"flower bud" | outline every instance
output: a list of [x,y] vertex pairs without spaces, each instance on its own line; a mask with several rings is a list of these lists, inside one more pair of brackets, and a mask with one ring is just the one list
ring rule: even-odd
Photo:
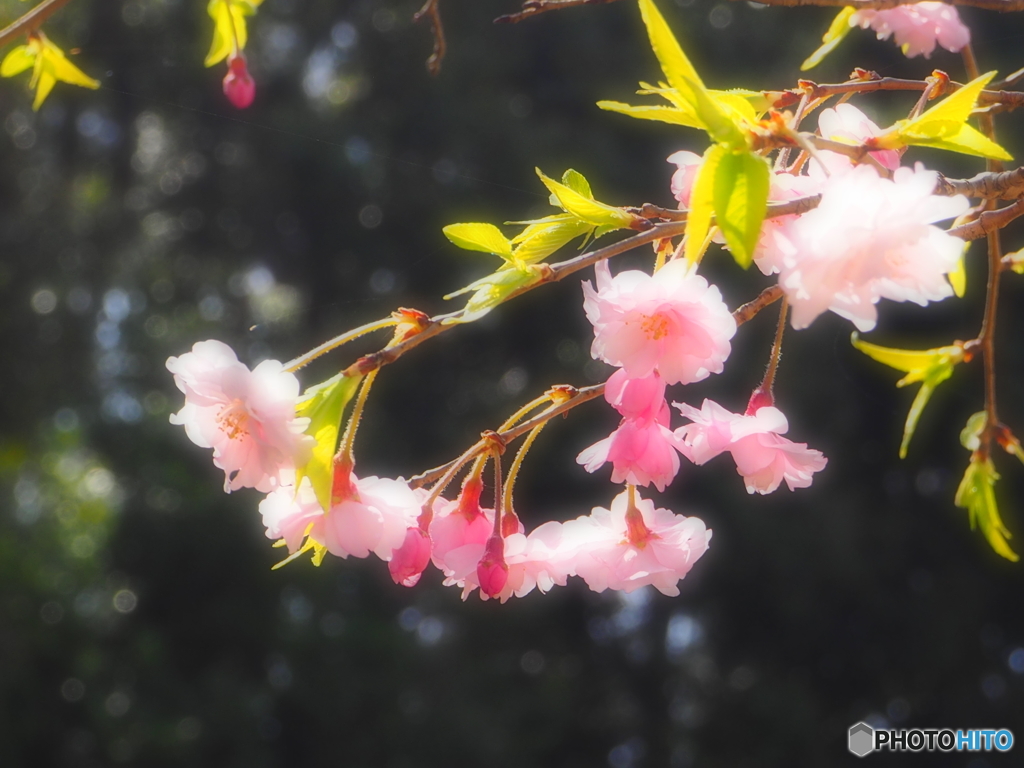
[[497,597],[505,587],[508,580],[508,567],[504,559],[504,540],[499,536],[492,536],[486,542],[484,554],[477,567],[477,576],[481,591],[490,597]]
[[407,530],[403,544],[393,552],[392,558],[388,564],[391,575],[396,584],[408,587],[416,586],[431,557],[431,542],[426,532],[417,527],[412,527]]
[[240,109],[246,108],[252,104],[255,96],[255,84],[247,68],[245,56],[239,54],[229,57],[228,63],[228,71],[223,81],[223,91],[234,106]]

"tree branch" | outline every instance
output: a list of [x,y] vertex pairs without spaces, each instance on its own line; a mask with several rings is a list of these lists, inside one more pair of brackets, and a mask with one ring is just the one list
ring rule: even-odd
[[[838,8],[852,6],[861,9],[883,10],[895,8],[904,5],[914,5],[923,0],[864,0],[860,2],[851,2],[851,0],[757,0],[765,5],[787,7],[804,7],[809,6],[832,7]],[[1024,10],[1024,0],[945,0],[949,5],[967,6],[1000,12],[1011,12]]]
[[949,229],[947,233],[966,241],[978,239],[986,236],[1001,229],[1014,219],[1024,214],[1024,197],[1013,204],[997,210],[983,212],[975,221]]
[[43,0],[43,1],[0,31],[0,47],[22,35],[36,30],[48,18],[67,4],[71,0]]
[[426,0],[423,6],[412,18],[416,24],[426,17],[430,18],[433,37],[433,52],[426,62],[426,67],[431,76],[439,75],[442,61],[446,53],[447,47],[443,25],[439,9],[439,0]]
[[517,23],[533,16],[547,12],[586,5],[608,4],[617,0],[525,0],[521,11],[501,16],[494,19],[494,23]]
[[940,175],[934,194],[951,196],[958,194],[976,198],[1014,200],[1024,196],[1024,168],[1019,168],[1014,170],[1002,172],[982,172],[971,178],[962,180],[948,179]]

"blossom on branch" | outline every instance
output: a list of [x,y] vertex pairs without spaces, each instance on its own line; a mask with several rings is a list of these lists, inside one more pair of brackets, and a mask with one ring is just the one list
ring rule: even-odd
[[634,504],[630,499],[632,491],[624,491],[613,500],[610,509],[596,508],[590,514],[562,524],[560,544],[564,552],[572,552],[575,575],[582,577],[593,591],[601,592],[608,588],[631,592],[643,586],[652,585],[665,595],[674,596],[679,594],[678,583],[707,549],[712,533],[699,518],[677,515],[666,509],[655,508],[653,501],[636,496]]
[[601,261],[595,266],[596,290],[589,281],[583,283],[585,312],[596,330],[591,355],[610,364],[623,367],[630,378],[642,378],[657,370],[666,384],[689,383],[702,380],[712,373],[720,373],[731,350],[729,341],[735,333],[736,325],[717,288],[692,271],[684,260],[673,260],[652,275],[636,270],[623,271],[613,278],[607,262]]
[[251,371],[239,361],[232,349],[220,341],[212,340],[195,343],[191,352],[166,360],[166,367],[173,374],[176,385],[185,395],[185,404],[179,412],[170,416],[170,423],[184,426],[188,437],[198,446],[213,449],[214,464],[225,472],[225,492],[247,486],[267,493],[282,484],[281,475],[303,460],[313,441],[303,433],[310,420],[295,416],[300,384],[294,375],[284,370],[280,362],[273,360],[264,361]]
[[576,459],[591,474],[608,462],[613,463],[612,482],[646,486],[652,483],[661,491],[675,478],[680,466],[678,454],[680,443],[669,427],[670,415],[668,404],[663,400],[663,406],[657,417],[649,420],[637,419],[624,419],[610,436],[584,449]]
[[921,167],[897,169],[892,179],[881,178],[872,166],[861,165],[844,174],[834,175],[823,184],[821,204],[798,219],[778,240],[780,285],[790,299],[793,328],[805,328],[822,312],[830,310],[849,320],[861,331],[873,330],[877,319],[876,303],[883,297],[897,301],[912,301],[922,306],[954,294],[945,275],[957,268],[964,242],[933,225],[937,221],[952,218],[966,211],[970,204],[963,196],[945,197],[932,194],[938,175]]
[[881,41],[895,35],[895,41],[908,58],[922,54],[929,59],[937,44],[951,52],[958,52],[970,42],[970,30],[961,21],[956,8],[943,2],[920,2],[883,10],[862,9],[855,12],[849,19],[850,25],[873,29]]
[[346,492],[339,498],[334,499],[331,508],[324,518],[324,544],[330,553],[345,558],[349,555],[363,559],[372,552],[385,561],[390,561],[394,552],[405,544],[408,529],[416,527],[426,491],[414,491],[404,481],[387,478],[370,477],[359,479],[352,474]]
[[788,430],[788,422],[783,413],[773,406],[759,407],[755,413],[734,414],[713,401],[705,399],[700,410],[686,404],[674,403],[683,415],[693,422],[678,429],[675,434],[684,444],[683,453],[696,464],[701,465],[723,452],[730,452],[749,493],[767,494],[776,490],[784,479],[790,490],[811,486],[813,474],[823,469],[827,461],[821,452],[808,448],[806,444],[795,443],[781,436]]

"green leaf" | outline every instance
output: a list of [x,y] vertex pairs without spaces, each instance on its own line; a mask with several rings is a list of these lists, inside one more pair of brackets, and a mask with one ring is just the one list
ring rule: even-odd
[[495,225],[486,223],[458,223],[446,226],[442,230],[445,236],[455,245],[464,249],[494,254],[509,260],[512,256],[512,244]]
[[204,62],[206,67],[212,66],[228,57],[234,50],[243,51],[247,42],[247,24],[245,18],[254,14],[257,7],[263,0],[209,0],[208,13],[214,21],[214,31],[211,47]]
[[316,440],[309,461],[296,471],[296,488],[304,477],[309,477],[318,501],[325,511],[329,511],[331,504],[331,493],[334,469],[334,457],[337,450],[343,412],[356,391],[362,377],[338,375],[306,391],[296,409],[297,416],[310,418],[310,423],[305,432]]
[[561,183],[584,197],[590,199],[594,199],[588,180],[580,173],[572,169],[567,169],[563,174]]
[[994,491],[995,482],[999,479],[991,460],[978,458],[976,454],[971,460],[956,493],[955,502],[956,506],[967,509],[972,529],[978,527],[996,553],[1013,562],[1019,561],[1019,557],[1010,547],[1007,541],[1012,536],[1000,518]]
[[767,159],[746,152],[725,154],[717,166],[713,192],[716,224],[721,229],[734,258],[741,267],[748,268],[752,261],[767,207],[771,171]]
[[906,457],[909,445],[924,408],[937,387],[951,376],[954,367],[964,360],[964,351],[961,344],[921,351],[886,348],[862,341],[855,332],[851,338],[852,344],[859,350],[873,359],[888,366],[907,373],[896,385],[902,387],[919,381],[922,385],[915,397],[907,416],[899,453],[901,459]]
[[700,88],[704,87],[700,77],[684,52],[658,9],[651,0],[640,0],[640,7],[642,18],[647,29],[652,48],[670,85],[684,94],[691,88],[691,83]]
[[596,105],[603,110],[621,113],[635,118],[662,122],[689,127],[704,129],[703,125],[691,108],[684,109],[672,106],[654,105],[635,106],[613,101],[600,101]]
[[979,411],[971,415],[960,434],[960,441],[964,448],[973,452],[979,449],[980,445],[980,436],[987,423],[987,412],[983,411]]
[[962,298],[965,294],[966,288],[966,280],[965,259],[966,253],[970,246],[970,242],[965,240],[959,259],[955,268],[946,275],[955,294],[958,298]]
[[569,214],[558,214],[532,223],[511,241],[515,245],[513,256],[516,261],[523,264],[531,264],[541,261],[577,237],[588,234],[594,230],[594,226]]
[[892,149],[913,145],[933,147],[966,154],[1001,160],[1013,160],[1006,150],[967,124],[981,93],[996,73],[993,71],[981,76],[957,91],[913,120],[899,120],[892,129],[873,141],[879,148]]
[[555,181],[544,174],[539,169],[535,169],[537,174],[562,208],[582,221],[599,226],[607,226],[617,229],[630,227],[635,222],[635,217],[621,208],[610,206],[583,195],[568,186]]
[[550,268],[536,265],[507,265],[496,272],[478,280],[463,288],[443,297],[447,300],[469,292],[473,292],[461,315],[444,319],[443,324],[458,324],[472,322],[480,319],[514,293],[541,280],[545,274],[550,272]]
[[834,50],[850,31],[852,27],[850,21],[856,9],[852,7],[847,7],[842,9],[832,22],[822,39],[823,44],[802,63],[800,71],[807,71],[817,66],[830,53]]
[[7,54],[0,65],[0,76],[5,77],[11,77],[21,73],[30,68],[34,65],[36,57],[36,52],[26,45],[22,45],[14,48]]
[[686,259],[692,263],[696,261],[700,254],[711,226],[711,220],[714,213],[715,198],[714,194],[718,167],[726,155],[730,154],[726,147],[717,144],[711,146],[705,153],[693,185],[686,228],[686,240],[684,252]]

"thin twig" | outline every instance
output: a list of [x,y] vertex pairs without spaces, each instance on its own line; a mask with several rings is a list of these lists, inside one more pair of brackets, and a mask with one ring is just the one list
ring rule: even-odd
[[426,17],[430,17],[433,37],[433,52],[426,62],[426,67],[431,76],[439,75],[442,61],[446,53],[447,47],[444,30],[439,8],[439,0],[426,0],[423,6],[413,17],[413,21],[417,23]]
[[516,23],[542,13],[587,5],[608,4],[617,0],[525,0],[522,11],[501,16],[494,19],[494,23]]
[[43,0],[43,1],[0,31],[0,47],[18,37],[38,29],[44,21],[67,4],[71,0]]
[[1024,197],[1013,204],[996,210],[983,212],[975,221],[949,229],[947,233],[966,241],[978,239],[1003,228],[1010,222],[1024,214]]
[[[515,426],[495,433],[500,440],[506,444],[546,423],[556,416],[566,413],[573,408],[603,395],[605,387],[603,383],[577,390],[568,398],[546,409],[532,418],[521,422]],[[411,487],[416,488],[426,485],[441,477],[458,462],[465,462],[470,457],[485,451],[493,442],[493,437],[489,440],[484,437],[457,459],[440,466],[411,477],[408,482]],[[778,284],[765,289],[756,299],[739,307],[732,313],[737,325],[741,325],[753,318],[756,314],[782,297],[783,293]]]

